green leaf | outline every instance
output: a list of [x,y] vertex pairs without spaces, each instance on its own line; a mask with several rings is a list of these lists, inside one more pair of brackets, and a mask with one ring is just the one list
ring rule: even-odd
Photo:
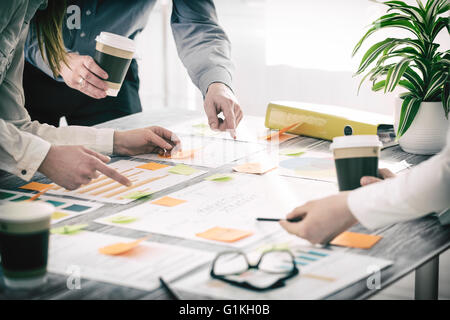
[[447,3],[443,5],[438,9],[437,14],[438,15],[442,14],[450,10],[450,3]]
[[390,6],[390,9],[387,10],[388,12],[392,10],[398,10],[408,14],[418,22],[423,23],[424,23],[425,19],[425,12],[419,8],[407,5],[405,2],[399,1],[387,1],[389,2],[384,2],[384,4]]
[[416,89],[412,83],[407,80],[400,80],[398,84],[403,87],[410,91],[411,92],[415,94],[417,94]]
[[446,3],[447,0],[430,0],[427,2],[426,11],[425,22],[430,25],[433,23],[433,19],[441,6]]
[[397,139],[399,138],[408,130],[412,123],[420,107],[422,100],[419,98],[412,96],[405,97],[401,107],[401,111],[397,134]]
[[438,72],[433,75],[433,76],[430,81],[427,89],[423,98],[425,101],[434,94],[437,90],[441,90],[441,87],[442,89],[444,84],[448,79],[448,74],[444,72]]
[[395,69],[395,65],[394,67],[390,68],[388,71],[386,78],[385,86],[384,91],[384,93],[386,93],[388,89],[390,80],[394,69]]
[[421,0],[416,0],[416,2],[418,5],[421,11],[422,10],[424,12],[425,12],[425,8],[424,8],[422,3]]
[[[442,100],[445,114],[447,119],[448,119],[448,115],[450,110],[450,81],[447,80],[444,85],[444,87],[442,93]],[[447,76],[448,78],[448,75]]]
[[439,33],[443,28],[448,27],[448,26],[450,22],[450,18],[448,17],[441,17],[439,18],[438,18],[432,29],[431,33],[431,37],[430,41],[434,41],[434,40]]
[[379,42],[375,44],[370,48],[368,50],[362,59],[358,70],[355,74],[359,74],[362,72],[383,52],[384,48],[385,49],[392,45],[393,39],[389,38],[387,39]]
[[374,91],[375,92],[380,90],[385,87],[385,82],[387,81],[383,80],[381,81],[380,81],[376,83],[372,86],[372,91]]
[[410,61],[411,63],[411,58],[405,58],[398,63],[393,70],[393,71],[389,79],[386,79],[386,84],[385,88],[388,88],[388,91],[391,92],[394,90],[398,83],[401,79],[404,73],[409,66]]
[[423,85],[423,81],[421,77],[410,67],[408,67],[405,72],[404,75],[405,78],[413,84],[416,89],[419,93],[422,92]]

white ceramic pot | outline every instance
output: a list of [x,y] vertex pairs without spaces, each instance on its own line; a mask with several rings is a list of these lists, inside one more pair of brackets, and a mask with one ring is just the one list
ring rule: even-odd
[[[399,140],[400,147],[406,152],[415,154],[430,155],[435,154],[442,150],[446,143],[446,137],[450,124],[450,120],[445,117],[445,115],[442,102],[422,102],[418,112],[411,125],[404,135]],[[394,127],[397,132],[397,130],[400,116],[401,106],[403,99],[397,97],[395,104],[395,112]]]

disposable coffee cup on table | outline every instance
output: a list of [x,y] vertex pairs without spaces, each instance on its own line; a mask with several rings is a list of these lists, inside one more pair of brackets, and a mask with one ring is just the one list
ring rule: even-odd
[[94,59],[99,66],[106,72],[108,73],[108,78],[104,81],[108,85],[107,96],[117,96],[134,55],[136,48],[133,40],[123,36],[107,32],[101,32],[96,38],[96,49]]
[[49,235],[51,216],[54,211],[54,206],[45,202],[38,201],[34,202],[8,202],[0,205],[0,263],[2,270],[5,285],[12,289],[31,289],[43,285],[46,281],[48,255]]
[[361,186],[360,181],[363,176],[378,176],[378,163],[382,144],[377,135],[351,135],[347,136],[342,136],[333,138],[333,142],[330,146],[334,157],[337,176],[340,191],[352,190]]

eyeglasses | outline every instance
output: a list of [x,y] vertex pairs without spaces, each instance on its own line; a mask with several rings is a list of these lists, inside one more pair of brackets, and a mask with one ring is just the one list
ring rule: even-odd
[[261,291],[278,288],[285,285],[285,281],[299,274],[299,270],[295,264],[293,254],[288,250],[278,250],[274,249],[262,253],[257,263],[253,265],[249,263],[249,259],[245,253],[237,250],[221,252],[216,257],[212,263],[210,274],[212,278],[226,282],[230,284],[252,290]]

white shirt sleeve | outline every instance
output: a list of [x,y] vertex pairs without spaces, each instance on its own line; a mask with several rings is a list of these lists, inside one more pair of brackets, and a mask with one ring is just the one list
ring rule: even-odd
[[355,218],[364,226],[371,229],[424,216],[430,213],[444,210],[450,207],[450,129],[447,135],[447,144],[442,152],[404,173],[400,174],[395,178],[389,179],[351,191],[348,198],[348,205]]

